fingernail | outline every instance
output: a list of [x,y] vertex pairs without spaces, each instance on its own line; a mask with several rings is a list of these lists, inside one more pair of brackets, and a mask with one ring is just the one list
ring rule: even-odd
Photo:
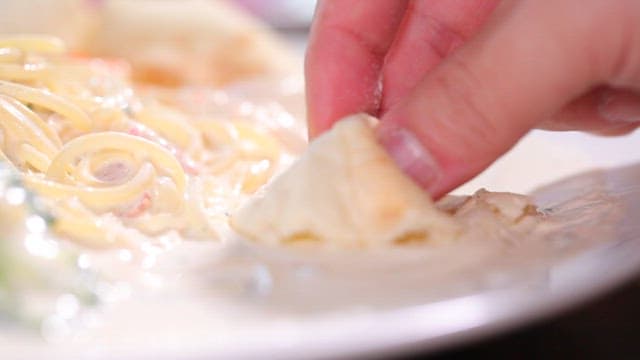
[[600,115],[609,122],[618,123],[631,123],[640,122],[640,102],[637,95],[629,94],[622,92],[611,92],[607,91],[602,95],[599,106]]
[[412,132],[398,125],[387,122],[381,122],[377,129],[378,140],[391,156],[397,165],[419,185],[423,188],[430,192],[435,189],[441,177],[441,171],[434,158],[415,136]]

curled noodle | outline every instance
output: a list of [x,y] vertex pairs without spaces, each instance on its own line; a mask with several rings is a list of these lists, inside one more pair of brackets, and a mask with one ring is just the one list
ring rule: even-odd
[[173,232],[186,237],[216,238],[218,233],[215,222],[226,218],[227,208],[219,205],[230,198],[251,194],[272,177],[284,152],[283,146],[273,134],[252,122],[239,119],[205,119],[191,115],[186,110],[143,96],[129,80],[125,63],[100,59],[79,59],[66,55],[64,43],[53,36],[0,36],[0,160],[8,161],[21,171],[25,185],[42,197],[55,215],[53,229],[65,238],[94,247],[131,246],[137,238],[146,239],[159,234]]

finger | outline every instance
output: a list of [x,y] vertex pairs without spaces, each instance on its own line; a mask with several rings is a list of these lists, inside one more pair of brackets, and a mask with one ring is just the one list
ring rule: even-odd
[[591,131],[592,134],[604,137],[609,137],[626,135],[632,133],[638,128],[638,124],[627,124],[625,125],[621,125],[618,127],[613,127],[595,131]]
[[520,1],[505,18],[492,21],[488,27],[450,56],[421,81],[406,100],[393,107],[383,116],[378,133],[381,142],[402,168],[419,183],[437,197],[447,192],[476,175],[516,143],[521,136],[543,119],[548,118],[574,99],[612,78],[616,84],[640,83],[640,43],[628,39],[640,39],[640,28],[636,26],[640,9],[640,3],[633,1],[606,2],[597,0],[560,0],[555,2],[539,1]]
[[375,114],[379,103],[379,76],[384,58],[404,13],[406,1],[370,0],[332,0],[319,2],[316,13],[306,57],[305,71],[307,86],[306,90],[310,133],[312,137],[330,128],[334,121],[346,115],[357,112],[366,112]]
[[426,0],[414,0],[409,3],[405,17],[397,32],[396,39],[388,52],[383,71],[383,81],[384,87],[381,108],[381,113],[408,94],[427,72],[433,68],[444,58],[476,32],[481,25],[499,2],[499,0],[444,0],[440,1]]
[[577,130],[609,135],[624,133],[635,128],[635,124],[640,123],[640,96],[636,91],[607,87],[600,87],[572,102],[550,118],[539,124],[537,128],[559,131],[570,131]]

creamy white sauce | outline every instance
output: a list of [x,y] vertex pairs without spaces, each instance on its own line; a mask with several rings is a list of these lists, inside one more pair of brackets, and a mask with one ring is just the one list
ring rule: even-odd
[[617,225],[624,213],[624,203],[605,191],[592,187],[593,191],[581,194],[575,185],[573,193],[555,192],[554,187],[541,191],[536,198],[546,216],[528,234],[501,232],[492,237],[470,235],[452,244],[439,246],[421,246],[375,251],[321,251],[317,249],[264,247],[239,239],[229,232],[222,243],[199,241],[171,242],[139,254],[116,251],[87,253],[86,262],[110,275],[114,289],[110,289],[111,297],[99,307],[85,314],[69,327],[46,327],[44,342],[39,334],[4,331],[0,346],[7,351],[29,348],[32,353],[75,354],[107,357],[114,354],[135,354],[144,350],[187,354],[196,349],[208,349],[222,354],[245,340],[253,346],[286,342],[286,336],[295,337],[300,324],[356,313],[368,313],[443,300],[487,290],[504,288],[525,278],[538,278],[540,288],[548,287],[552,276],[549,266],[601,245],[615,238]]

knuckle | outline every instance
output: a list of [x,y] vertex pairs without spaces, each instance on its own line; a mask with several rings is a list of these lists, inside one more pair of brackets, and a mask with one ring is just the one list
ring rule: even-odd
[[455,56],[448,58],[446,75],[437,75],[434,79],[438,94],[448,106],[440,107],[447,113],[437,114],[435,120],[440,122],[442,127],[455,138],[459,139],[460,151],[465,154],[475,150],[484,152],[499,148],[498,143],[507,136],[505,124],[500,124],[499,119],[503,118],[496,111],[500,107],[491,96],[491,91],[483,84],[464,60]]
[[359,29],[354,29],[353,27],[343,24],[333,24],[329,26],[335,33],[337,39],[341,38],[352,44],[357,48],[363,49],[364,51],[368,52],[370,57],[375,59],[384,57],[388,49],[388,43],[378,41],[378,39],[367,33]]
[[459,27],[433,15],[431,11],[415,3],[412,3],[410,12],[416,15],[418,21],[424,23],[431,35],[427,43],[432,52],[442,60],[451,53],[456,48],[465,41],[468,36]]

